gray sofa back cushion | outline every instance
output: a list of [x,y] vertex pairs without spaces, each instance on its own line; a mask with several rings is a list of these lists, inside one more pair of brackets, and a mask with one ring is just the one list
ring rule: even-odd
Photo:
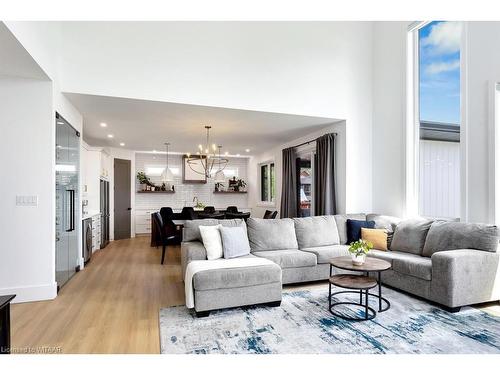
[[313,216],[315,217],[295,218],[293,219],[295,226],[295,231],[299,248],[299,249],[340,244],[339,234],[334,216]]
[[190,241],[202,241],[201,235],[199,229],[199,225],[208,226],[214,226],[219,224],[230,227],[244,225],[244,219],[229,219],[225,220],[209,219],[198,219],[196,220],[187,220],[184,225],[183,234],[183,241],[189,242]]
[[340,214],[334,215],[339,235],[340,244],[344,245],[345,244],[347,243],[347,229],[346,225],[347,219],[358,220],[366,220],[366,214],[362,213],[358,213],[360,214]]
[[418,255],[422,255],[423,250],[427,234],[433,221],[420,218],[415,219],[402,220],[396,227],[393,237],[390,250],[394,250]]
[[428,233],[423,251],[423,255],[429,257],[436,252],[449,250],[464,249],[474,249],[492,252],[497,252],[499,237],[499,232],[497,227],[493,225],[454,222],[436,221],[431,226]]
[[287,249],[298,249],[298,245],[295,232],[294,220],[288,218],[282,219],[267,219],[249,218],[247,221],[248,236],[252,252],[255,251],[280,250]]
[[387,243],[388,249],[390,249],[394,232],[397,225],[402,219],[396,217],[384,215],[374,214],[366,214],[366,221],[375,221],[375,229],[385,229],[387,232]]

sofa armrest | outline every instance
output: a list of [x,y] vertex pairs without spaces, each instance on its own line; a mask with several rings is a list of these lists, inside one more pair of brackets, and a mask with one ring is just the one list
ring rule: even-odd
[[194,260],[207,260],[207,255],[206,250],[202,242],[198,241],[192,241],[188,242],[181,242],[181,257],[182,275],[182,279],[184,282],[185,273],[188,263]]
[[433,300],[449,307],[457,307],[500,299],[499,283],[500,279],[499,260],[500,254],[479,250],[467,249],[445,251],[437,252],[431,256],[432,266],[431,297]]

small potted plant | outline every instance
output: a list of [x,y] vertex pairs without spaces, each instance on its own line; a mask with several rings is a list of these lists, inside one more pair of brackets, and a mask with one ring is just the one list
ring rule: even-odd
[[362,239],[351,243],[348,250],[351,254],[352,260],[353,265],[360,265],[364,264],[366,256],[373,247],[372,243]]
[[239,178],[236,182],[236,184],[234,186],[234,190],[237,191],[243,191],[243,190],[246,186],[246,182],[244,180],[240,179]]
[[144,172],[138,172],[137,175],[137,179],[139,182],[141,186],[141,190],[145,192],[148,188],[148,186],[151,186],[151,183],[149,179]]

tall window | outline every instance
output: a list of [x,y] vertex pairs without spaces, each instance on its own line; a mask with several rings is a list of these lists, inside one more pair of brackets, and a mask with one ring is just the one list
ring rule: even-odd
[[260,198],[261,202],[268,202],[270,203],[275,201],[275,167],[273,162],[264,163],[259,165],[260,187]]
[[417,106],[415,110],[417,117],[415,126],[418,127],[416,147],[418,182],[418,208],[419,214],[424,216],[456,218],[460,217],[460,119],[461,112],[460,99],[460,67],[461,23],[434,21],[424,25],[414,32],[418,33],[414,41],[418,43],[416,57],[413,61],[419,66],[414,68],[414,72],[418,77],[418,84],[414,86]]

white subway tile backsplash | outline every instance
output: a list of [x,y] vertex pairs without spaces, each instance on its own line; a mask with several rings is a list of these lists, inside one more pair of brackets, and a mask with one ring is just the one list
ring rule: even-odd
[[[175,209],[179,209],[185,206],[194,206],[193,199],[195,195],[202,204],[213,206],[221,209],[231,205],[235,205],[239,208],[248,208],[248,194],[213,194],[215,185],[212,179],[205,184],[183,184],[182,179],[182,155],[169,155],[169,166],[171,170],[175,171],[175,181],[171,183],[175,186],[175,194],[144,194],[136,193],[135,206],[135,210],[152,209],[158,209],[164,206],[168,206]],[[147,167],[157,167],[164,168],[166,163],[166,159],[164,154],[158,154],[136,153],[136,158],[135,163],[136,169],[135,173],[145,171]],[[247,182],[247,178],[248,158],[229,158],[229,162],[225,170],[239,174],[235,177],[241,178]],[[157,185],[161,185],[161,176],[148,176],[152,182]],[[135,191],[140,190],[140,185],[136,179]],[[227,187],[227,180],[224,186]]]

